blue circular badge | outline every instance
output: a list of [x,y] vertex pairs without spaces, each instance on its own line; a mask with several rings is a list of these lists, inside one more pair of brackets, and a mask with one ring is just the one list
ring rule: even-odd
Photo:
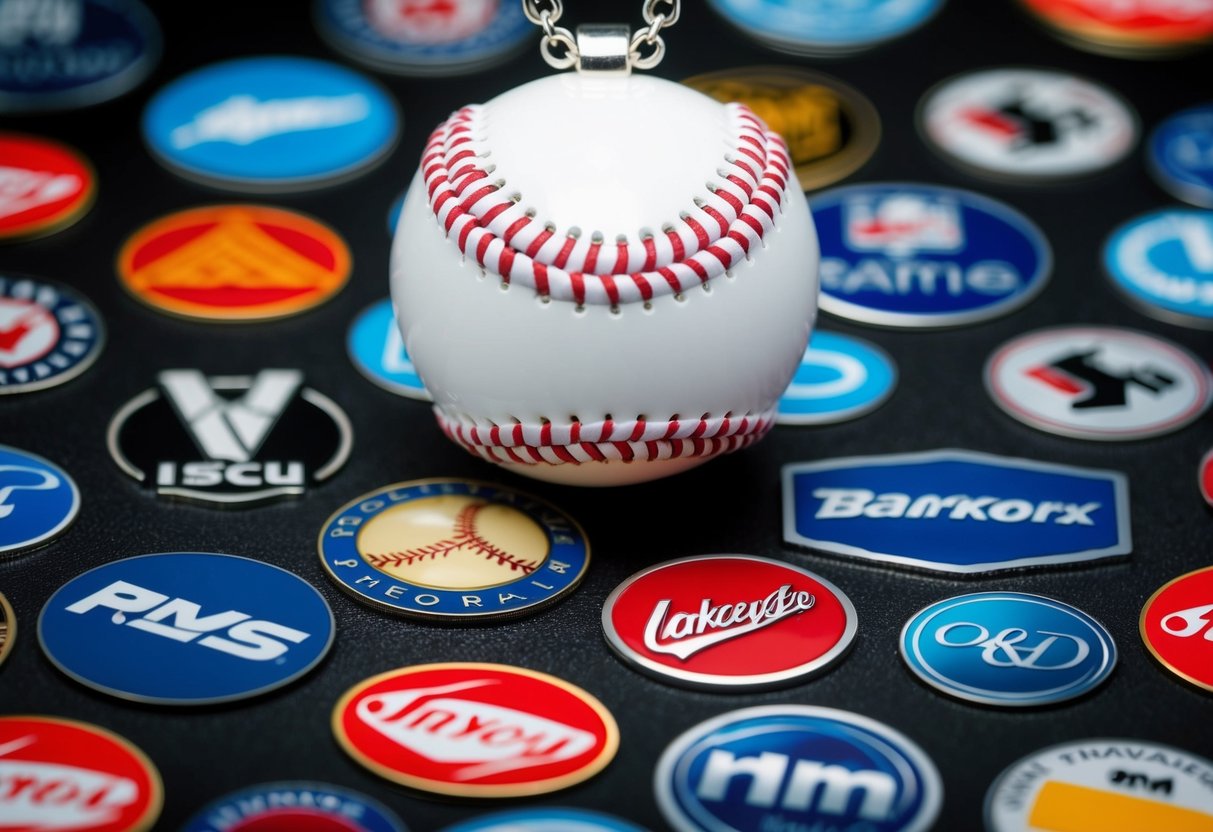
[[1167,118],[1154,129],[1147,144],[1148,167],[1160,185],[1175,197],[1200,207],[1213,208],[1213,103],[1184,110]]
[[365,795],[330,784],[304,781],[287,781],[254,785],[223,796],[200,809],[180,828],[179,832],[223,832],[235,829],[280,830],[305,829],[309,832],[407,832],[404,823],[387,807]]
[[867,48],[906,34],[928,21],[943,5],[943,0],[708,0],[716,12],[752,37],[777,50],[800,55],[822,55],[843,54]]
[[138,0],[79,0],[69,3],[10,2],[3,4],[0,45],[0,112],[23,112],[73,109],[109,100],[128,92],[144,80],[159,59],[162,33],[154,16]]
[[778,404],[776,423],[792,425],[813,425],[839,422],[858,417],[876,408],[892,394],[897,382],[897,370],[892,358],[878,347],[865,341],[840,334],[815,330],[812,335],[800,365]]
[[661,756],[654,775],[655,792],[662,813],[677,832],[736,832],[771,829],[862,829],[866,832],[921,832],[930,828],[941,808],[943,787],[936,766],[914,742],[888,726],[852,712],[814,706],[774,705],[735,710],[699,724],[678,737]]
[[38,637],[48,659],[67,675],[92,688],[117,697],[142,702],[173,705],[203,705],[242,699],[284,686],[311,670],[327,653],[334,637],[334,621],[328,604],[315,588],[289,571],[252,559],[225,554],[180,552],[143,555],[108,563],[79,575],[58,589],[44,605],[38,621]]
[[1204,328],[1213,327],[1213,211],[1190,208],[1166,208],[1133,219],[1116,229],[1106,243],[1103,256],[1105,269],[1114,286],[1146,313],[1169,322]]
[[99,313],[87,299],[69,287],[38,278],[0,273],[0,394],[27,392],[55,386],[78,376],[94,363],[101,351],[104,340],[104,328]]
[[318,546],[323,567],[338,586],[358,600],[385,611],[413,617],[470,620],[507,617],[531,613],[568,595],[580,582],[589,564],[589,545],[581,526],[557,508],[535,497],[494,484],[454,479],[432,479],[393,484],[359,497],[334,513],[321,529]]
[[537,44],[537,29],[526,19],[520,3],[504,0],[449,0],[439,3],[413,3],[390,0],[367,2],[363,0],[316,0],[314,10],[317,30],[332,46],[353,59],[380,70],[403,75],[452,76],[480,70],[509,58],[529,43]]
[[980,592],[949,598],[930,605],[913,616],[903,628],[900,643],[902,656],[912,671],[926,683],[947,694],[970,702],[1007,707],[1025,707],[1051,704],[1075,698],[1099,686],[1113,670],[1118,655],[1111,636],[1099,622],[1072,606],[1038,595],[1010,592]]
[[79,490],[70,476],[60,468],[41,456],[0,444],[0,556],[11,556],[45,544],[64,532],[76,517],[80,506]]
[[594,811],[570,808],[532,808],[495,812],[444,828],[443,832],[532,832],[647,832],[643,827]]
[[347,350],[355,367],[374,383],[394,393],[419,400],[430,401],[431,397],[418,376],[405,348],[390,299],[383,299],[364,309],[353,322],[347,334]]
[[213,185],[243,191],[280,191],[310,187],[354,176],[383,160],[393,148],[400,130],[400,113],[390,93],[369,77],[336,63],[293,56],[265,56],[232,60],[204,67],[172,81],[152,98],[142,116],[143,137],[154,156],[176,173]]
[[1026,304],[1042,290],[1051,272],[1051,250],[1043,235],[1028,218],[1004,204],[965,190],[910,183],[860,184],[831,190],[811,199],[811,208],[820,242],[820,308],[825,312],[865,324],[902,328],[938,328],[971,324],[1010,313]]

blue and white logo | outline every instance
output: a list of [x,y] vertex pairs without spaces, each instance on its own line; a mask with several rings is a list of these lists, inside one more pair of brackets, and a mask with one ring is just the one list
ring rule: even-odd
[[288,781],[254,785],[226,795],[199,810],[180,828],[179,832],[226,832],[239,829],[282,830],[306,829],[310,832],[407,832],[404,823],[386,806],[360,793],[325,783],[298,781]]
[[399,110],[388,92],[372,79],[339,64],[302,57],[276,56],[237,59],[207,66],[173,81],[154,96],[143,113],[143,137],[154,155],[177,173],[212,184],[240,190],[269,191],[303,188],[356,175],[385,158],[395,144],[400,128]]
[[839,422],[858,417],[876,408],[892,394],[897,382],[897,369],[891,357],[876,346],[860,339],[818,330],[813,333],[800,365],[778,404],[776,423],[792,425],[813,425]]
[[819,307],[825,312],[862,323],[893,327],[948,327],[970,324],[1004,315],[1025,305],[1043,289],[1051,270],[1051,250],[1043,235],[1029,219],[1006,205],[968,191],[927,185],[893,183],[856,185],[830,190],[810,200],[821,248]]
[[1104,266],[1113,284],[1132,301],[1154,316],[1171,322],[1207,328],[1213,326],[1213,211],[1187,208],[1175,209],[1158,210],[1133,219],[1116,230],[1109,239],[1104,249]]
[[1127,478],[1120,472],[1073,467],[952,449],[916,453],[841,458],[783,466],[784,541],[820,551],[886,563],[954,573],[975,573],[1032,566],[1091,561],[1127,555],[1131,550]]
[[328,651],[334,636],[334,621],[328,603],[308,582],[281,568],[247,558],[215,553],[166,553],[137,556],[109,563],[77,576],[54,593],[43,608],[38,621],[39,640],[50,661],[75,680],[113,696],[143,702],[176,705],[211,704],[245,698],[283,686],[311,670]]
[[886,725],[854,713],[822,707],[777,705],[735,710],[697,725],[676,739],[659,759],[654,783],[658,804],[667,821],[679,832],[749,832],[753,830],[863,830],[867,832],[919,832],[930,828],[941,807],[943,787],[935,765],[915,743]]
[[846,53],[860,50],[908,33],[926,22],[943,6],[943,0],[708,0],[718,13],[753,37],[781,51],[810,55]]
[[912,671],[928,684],[945,693],[971,702],[1008,707],[1020,707],[1053,704],[1080,696],[1104,682],[1115,667],[1117,655],[1112,637],[1098,621],[1069,605],[1037,595],[1012,592],[980,592],[947,599],[924,608],[907,622],[901,633],[901,654]]
[[496,812],[444,828],[443,832],[648,832],[643,827],[594,811],[570,808],[531,808]]
[[1147,148],[1148,166],[1160,184],[1174,196],[1199,207],[1213,208],[1213,104],[1205,104],[1176,113],[1159,124],[1150,137]]
[[406,351],[390,299],[383,299],[365,309],[353,322],[347,336],[347,350],[355,367],[374,383],[394,393],[411,398],[427,401],[432,400]]
[[0,556],[10,556],[45,544],[64,532],[76,517],[80,506],[80,496],[77,486],[65,471],[40,456],[0,444]]

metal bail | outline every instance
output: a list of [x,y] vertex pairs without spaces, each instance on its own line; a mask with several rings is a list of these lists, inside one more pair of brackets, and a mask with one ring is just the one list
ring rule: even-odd
[[576,66],[578,72],[600,74],[626,75],[631,73],[630,52],[631,36],[627,24],[583,24],[576,28],[576,39],[578,58]]

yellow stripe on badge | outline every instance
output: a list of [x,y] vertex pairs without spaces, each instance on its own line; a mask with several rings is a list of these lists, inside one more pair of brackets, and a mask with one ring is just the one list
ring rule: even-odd
[[1213,832],[1213,815],[1192,809],[1167,805],[1151,799],[1113,793],[1080,785],[1050,781],[1041,788],[1029,819],[1030,828],[1052,832],[1142,832],[1148,830],[1165,830],[1169,832]]

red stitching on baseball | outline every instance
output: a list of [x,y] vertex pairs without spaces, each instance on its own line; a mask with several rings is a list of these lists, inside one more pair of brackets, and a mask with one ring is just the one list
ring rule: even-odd
[[511,571],[521,571],[525,574],[531,574],[537,567],[536,562],[524,560],[498,547],[479,535],[475,527],[475,515],[490,504],[482,502],[469,504],[459,511],[453,522],[454,536],[429,545],[403,551],[364,555],[365,560],[373,567],[380,568],[407,566],[422,560],[432,560],[446,557],[453,552],[466,551],[495,562],[501,566],[508,566]]

